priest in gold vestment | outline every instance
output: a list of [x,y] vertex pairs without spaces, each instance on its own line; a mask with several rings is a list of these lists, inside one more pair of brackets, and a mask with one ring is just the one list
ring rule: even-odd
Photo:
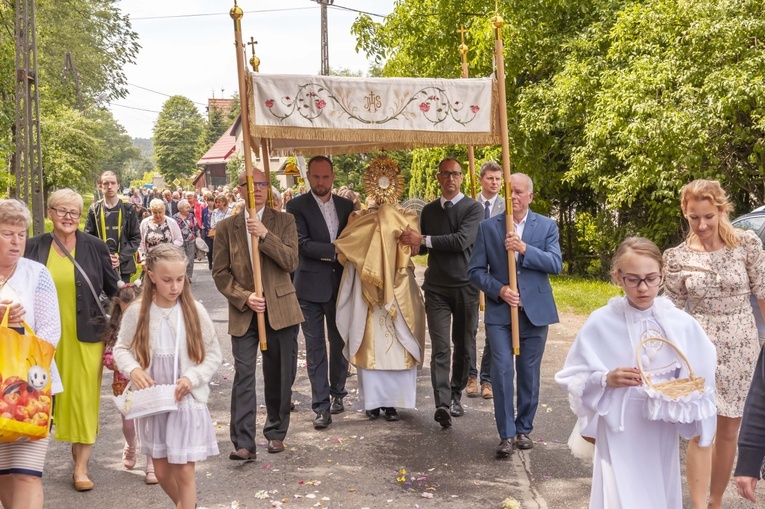
[[345,267],[338,297],[336,323],[345,343],[345,356],[357,368],[360,396],[369,418],[376,418],[383,412],[387,420],[398,420],[397,408],[415,408],[416,397],[417,366],[421,364],[424,356],[425,314],[424,302],[414,275],[414,268],[409,247],[398,244],[398,235],[409,228],[418,230],[418,220],[416,212],[405,210],[397,204],[383,204],[379,208],[362,211],[350,222],[334,244],[341,253],[339,258]]

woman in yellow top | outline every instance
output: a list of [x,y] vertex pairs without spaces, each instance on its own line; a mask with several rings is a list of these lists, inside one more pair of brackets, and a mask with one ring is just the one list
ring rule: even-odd
[[[118,277],[111,264],[108,248],[102,240],[78,231],[79,221],[83,208],[82,197],[70,189],[61,189],[51,194],[48,201],[48,215],[53,223],[53,231],[27,240],[25,257],[46,265],[52,276],[56,287],[61,318],[61,337],[55,357],[65,391],[55,397],[54,410],[55,440],[72,443],[72,453],[75,463],[73,477],[75,488],[80,492],[94,488],[87,472],[87,465],[98,430],[98,418],[101,382],[103,344],[101,340],[106,321],[90,288],[88,280],[97,296],[104,292],[110,298],[118,292]],[[67,254],[71,255],[80,267],[76,267]]]

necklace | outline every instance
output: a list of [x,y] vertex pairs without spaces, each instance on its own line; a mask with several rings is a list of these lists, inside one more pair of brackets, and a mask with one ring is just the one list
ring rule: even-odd
[[0,273],[0,289],[2,289],[5,285],[13,276],[15,272],[18,262],[17,260],[16,264],[15,262],[6,276],[1,275]]

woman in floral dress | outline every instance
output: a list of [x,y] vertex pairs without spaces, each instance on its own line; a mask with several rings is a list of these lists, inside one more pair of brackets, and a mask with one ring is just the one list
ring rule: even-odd
[[717,433],[713,447],[700,449],[697,440],[690,441],[687,458],[687,475],[693,508],[719,508],[730,478],[744,404],[759,351],[758,335],[750,303],[750,294],[754,293],[763,309],[765,294],[765,253],[760,239],[752,232],[734,229],[729,218],[732,206],[718,181],[696,180],[684,186],[681,192],[681,208],[690,228],[686,241],[664,253],[667,272],[665,286],[666,294],[678,307],[686,309],[702,326],[716,347],[718,362],[716,377],[716,402],[718,410]]

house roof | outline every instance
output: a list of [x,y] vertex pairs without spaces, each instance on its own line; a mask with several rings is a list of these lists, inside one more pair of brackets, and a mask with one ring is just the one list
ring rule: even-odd
[[226,163],[230,157],[234,152],[236,148],[236,136],[234,134],[239,123],[239,118],[238,118],[201,158],[196,164],[201,165]]

